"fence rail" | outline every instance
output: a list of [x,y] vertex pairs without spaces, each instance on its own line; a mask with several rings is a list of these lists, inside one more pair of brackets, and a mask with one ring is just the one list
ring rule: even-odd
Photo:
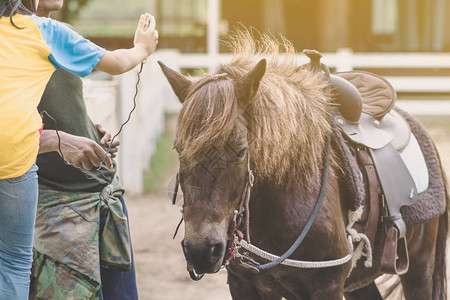
[[[175,113],[179,110],[180,105],[156,62],[160,60],[170,67],[176,70],[200,68],[213,72],[219,63],[226,63],[233,58],[228,54],[211,55],[203,54],[182,54],[175,50],[158,50],[148,60],[141,76],[141,82],[138,87],[137,108],[130,121],[124,128],[121,134],[121,147],[118,158],[119,172],[122,182],[130,193],[140,193],[143,189],[143,172],[150,166],[150,157],[154,151],[156,142],[164,127],[164,117],[167,112]],[[386,69],[404,69],[402,76],[390,76],[386,77],[397,91],[404,93],[441,93],[450,94],[450,76],[408,76],[408,69],[450,69],[450,53],[439,54],[430,53],[354,53],[348,49],[341,49],[335,53],[323,53],[323,62],[336,71],[347,71],[357,69],[373,68]],[[95,81],[85,80],[85,87],[84,91],[89,113],[95,122],[106,124],[111,132],[117,132],[120,125],[126,120],[133,105],[133,99],[137,77],[137,68],[127,73],[116,77],[111,81]],[[421,101],[403,101],[399,105],[415,114],[450,115],[450,101],[427,101],[425,106]],[[298,65],[308,62],[307,56],[298,53],[297,60]]]
[[[450,93],[450,76],[411,76],[407,73],[412,69],[435,69],[450,69],[450,53],[355,53],[348,49],[340,49],[335,53],[323,53],[322,62],[337,72],[348,71],[359,69],[403,69],[403,74],[400,76],[386,76],[386,78],[394,87],[398,92],[411,93]],[[177,65],[180,69],[186,69],[203,68],[209,70],[214,70],[218,63],[225,63],[231,60],[232,56],[229,54],[209,55],[205,54],[179,54]],[[297,56],[297,64],[300,65],[308,62],[308,58],[300,52]]]

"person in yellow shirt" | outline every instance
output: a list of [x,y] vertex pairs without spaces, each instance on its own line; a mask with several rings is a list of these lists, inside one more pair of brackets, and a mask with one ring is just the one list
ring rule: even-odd
[[95,68],[110,74],[119,74],[130,70],[139,64],[155,50],[158,39],[158,31],[150,29],[145,30],[145,15],[141,16],[136,32],[133,48],[108,51],[85,39],[61,23],[48,18],[38,17],[34,14],[39,0],[0,0],[0,169],[0,300],[13,299],[17,300],[28,299],[30,271],[32,260],[33,234],[38,194],[37,169],[35,162],[39,147],[40,130],[42,126],[42,121],[37,108],[47,83],[55,70],[62,68],[81,77],[86,76]]

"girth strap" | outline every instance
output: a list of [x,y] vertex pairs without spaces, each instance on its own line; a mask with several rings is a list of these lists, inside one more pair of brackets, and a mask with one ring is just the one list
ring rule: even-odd
[[360,223],[358,221],[355,225],[355,229],[356,227],[358,231],[365,233],[369,239],[371,243],[371,245],[375,245],[374,242],[380,213],[379,210],[378,181],[374,165],[372,160],[370,156],[366,150],[361,149],[357,149],[356,154],[359,165],[363,167],[364,175],[366,182],[366,188],[368,191],[368,195],[364,209],[364,212],[361,221],[366,228],[358,230],[357,225]]

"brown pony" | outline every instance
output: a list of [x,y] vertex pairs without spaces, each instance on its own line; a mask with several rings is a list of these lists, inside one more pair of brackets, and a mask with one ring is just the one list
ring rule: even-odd
[[[300,246],[295,250],[289,259],[307,261],[326,261],[345,257],[351,251],[346,232],[348,207],[340,199],[339,177],[342,173],[332,149],[329,155],[329,169],[326,162],[327,137],[331,134],[329,100],[332,96],[327,88],[328,84],[322,75],[312,72],[299,72],[295,62],[295,51],[288,41],[278,42],[264,35],[261,42],[256,42],[247,31],[231,37],[230,45],[235,56],[231,63],[219,66],[217,73],[194,81],[160,63],[164,73],[183,106],[179,114],[174,145],[179,154],[180,165],[178,178],[184,196],[183,215],[185,223],[185,235],[182,246],[191,275],[216,272],[223,266],[227,266],[229,287],[233,299],[344,299],[381,299],[374,281],[380,274],[380,258],[384,231],[378,229],[373,250],[373,267],[367,268],[360,264],[353,269],[350,261],[332,267],[303,269],[282,265],[258,272],[253,261],[267,264],[266,260],[230,246],[230,233],[238,232],[236,226],[246,232],[246,239],[251,238],[251,244],[280,257],[294,243],[313,212],[320,190],[324,191],[323,203],[315,220]],[[411,263],[408,272],[400,277],[406,299],[446,299],[445,277],[445,248],[447,233],[447,211],[441,216],[423,224],[408,225],[407,238]],[[328,177],[324,186],[322,182],[324,175]],[[254,184],[249,182],[253,175],[255,179]],[[242,256],[234,255],[239,250]],[[246,196],[249,200],[245,208]]]

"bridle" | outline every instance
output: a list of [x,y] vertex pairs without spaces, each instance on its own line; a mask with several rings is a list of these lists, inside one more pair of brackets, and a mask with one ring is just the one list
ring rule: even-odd
[[[224,268],[236,255],[235,251],[236,247],[235,240],[235,236],[242,240],[244,236],[242,232],[238,230],[238,217],[241,217],[245,215],[245,221],[246,239],[248,243],[250,243],[249,224],[249,204],[251,189],[254,183],[254,176],[250,166],[250,152],[247,152],[247,179],[245,183],[245,187],[239,203],[238,209],[234,211],[233,219],[228,230],[228,237],[226,251],[222,265]],[[174,192],[172,198],[172,205],[175,205],[178,194],[178,190],[180,184],[179,171],[176,176]],[[195,274],[193,269],[188,271],[191,278],[196,281],[200,280],[205,274]],[[176,229],[174,236],[175,237],[182,223],[184,218],[182,217]],[[183,213],[183,208],[181,210]]]
[[228,232],[227,247],[222,266],[227,266],[235,256],[236,246],[235,241],[237,237],[239,241],[243,240],[244,235],[238,228],[243,216],[245,216],[245,237],[247,242],[251,244],[250,237],[250,232],[249,228],[250,218],[249,202],[251,193],[251,189],[254,184],[254,176],[252,171],[250,167],[250,153],[248,150],[247,155],[247,179],[245,182],[245,187],[241,197],[241,199],[237,209],[234,211],[233,218],[230,225]]
[[[298,248],[307,234],[318,215],[324,199],[328,180],[328,176],[331,146],[331,132],[327,139],[321,184],[321,188],[314,208],[304,228],[296,240],[288,250],[282,256],[277,256],[264,251],[251,244],[249,227],[250,217],[249,202],[252,188],[254,184],[254,176],[250,166],[250,152],[247,152],[247,173],[244,190],[237,208],[234,212],[228,231],[227,245],[225,255],[222,264],[222,268],[228,266],[234,259],[244,267],[248,268],[257,273],[262,270],[270,269],[281,264],[301,268],[321,268],[341,265],[351,260],[353,253],[353,243],[351,235],[348,239],[350,251],[345,257],[333,260],[316,262],[293,260],[288,259]],[[261,265],[257,262],[246,252],[240,253],[240,249],[244,249],[271,262]],[[201,280],[204,274],[197,274],[192,268],[188,270],[191,278],[196,281]],[[179,182],[179,175],[177,174],[175,189],[173,195],[172,203],[174,204],[177,197]],[[245,236],[238,228],[244,216],[245,222]],[[177,231],[183,220],[183,217],[175,230]]]
[[[300,261],[288,260],[288,259],[298,248],[307,234],[318,215],[324,199],[328,180],[328,175],[330,159],[331,143],[331,132],[327,138],[320,192],[313,210],[304,228],[296,240],[288,250],[281,256],[276,256],[266,252],[251,244],[249,236],[249,208],[250,191],[253,184],[253,179],[248,181],[252,184],[247,184],[242,198],[245,199],[246,235],[245,241],[242,233],[237,228],[236,218],[244,213],[243,204],[242,199],[239,207],[234,213],[233,219],[230,226],[228,240],[227,251],[228,255],[225,259],[225,265],[228,265],[232,259],[237,258],[240,263],[256,272],[272,268],[281,264],[285,264],[297,267],[308,268],[310,264]],[[344,258],[325,262],[312,262],[315,267],[326,267],[345,263],[351,259],[353,251],[353,244],[349,238],[349,244],[352,252]],[[246,253],[239,253],[240,247],[270,261],[268,264],[261,265],[255,261]],[[248,169],[250,174],[252,175],[249,164]],[[289,263],[284,263],[287,259]]]

